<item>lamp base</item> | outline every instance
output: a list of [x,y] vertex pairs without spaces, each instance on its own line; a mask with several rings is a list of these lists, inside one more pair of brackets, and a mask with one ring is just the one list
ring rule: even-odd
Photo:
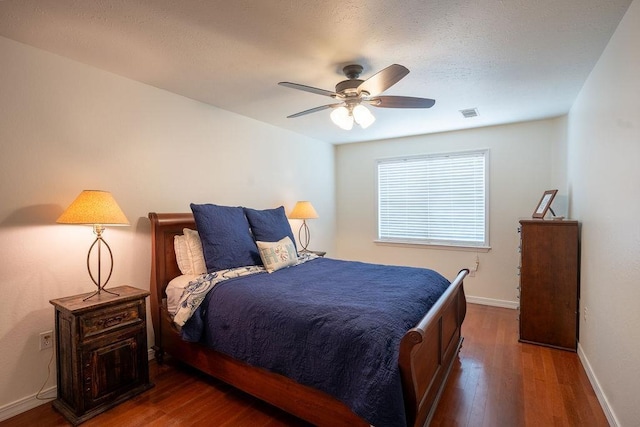
[[[111,277],[113,270],[113,257],[112,252],[108,244],[102,237],[102,232],[104,231],[104,227],[99,224],[94,224],[94,232],[96,238],[90,247],[87,257],[87,270],[92,280],[97,287],[97,291],[82,300],[85,301],[103,292],[109,293],[116,296],[120,296],[117,293],[106,290],[105,287]],[[101,271],[102,267],[101,262],[102,254],[101,250],[103,243],[108,252],[110,261],[110,266],[109,273],[104,283],[101,283]],[[92,251],[97,244],[97,281],[93,274],[90,263]]]
[[88,296],[82,299],[84,300],[81,301],[86,301],[97,295],[100,295],[102,291],[103,292],[108,293],[115,296],[120,296],[120,294],[113,292],[103,288],[97,288],[99,289]]
[[299,252],[310,252],[307,248],[310,241],[310,234],[308,225],[306,224],[306,220],[303,220],[303,222],[299,230],[298,236],[301,247],[302,245],[302,250]]

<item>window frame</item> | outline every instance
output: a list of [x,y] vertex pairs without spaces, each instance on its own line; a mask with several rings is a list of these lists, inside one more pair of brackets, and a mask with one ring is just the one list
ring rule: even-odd
[[[490,149],[473,149],[469,150],[443,152],[439,152],[402,156],[398,156],[376,159],[374,166],[375,186],[375,208],[376,222],[375,237],[374,242],[378,244],[397,246],[422,246],[434,248],[469,250],[479,252],[485,252],[491,250],[490,241],[490,219],[489,215],[490,211],[489,206],[490,196],[489,192],[490,188]],[[476,243],[458,240],[430,239],[424,239],[380,238],[380,208],[379,167],[380,163],[396,162],[408,160],[449,157],[450,156],[473,155],[482,154],[484,159],[484,241]]]

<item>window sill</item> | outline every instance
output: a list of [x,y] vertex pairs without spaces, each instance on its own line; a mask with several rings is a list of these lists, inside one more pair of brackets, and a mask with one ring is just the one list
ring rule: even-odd
[[479,252],[485,253],[491,251],[491,246],[476,246],[456,244],[443,244],[411,242],[380,240],[374,240],[374,244],[385,246],[408,247],[419,247],[425,249],[452,250],[458,251]]

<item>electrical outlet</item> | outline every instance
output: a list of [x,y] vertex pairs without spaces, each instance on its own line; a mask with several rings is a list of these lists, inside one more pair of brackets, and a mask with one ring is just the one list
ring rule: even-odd
[[39,348],[40,350],[44,350],[52,347],[53,345],[53,333],[50,329],[50,331],[41,332],[39,335]]
[[480,262],[479,260],[479,256],[476,254],[474,265],[473,267],[469,269],[469,277],[475,277],[475,274],[478,270]]
[[583,310],[583,317],[586,324],[587,320],[588,307],[585,306]]

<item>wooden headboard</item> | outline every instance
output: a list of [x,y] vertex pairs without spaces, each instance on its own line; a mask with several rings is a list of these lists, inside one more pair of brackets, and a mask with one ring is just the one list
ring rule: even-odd
[[181,274],[177,265],[174,247],[174,236],[182,234],[184,228],[196,229],[194,217],[192,213],[160,213],[150,212],[149,217],[151,224],[152,251],[150,289],[151,297],[151,308],[152,320],[155,330],[158,331],[160,323],[160,311],[162,307],[162,302],[165,297],[165,290],[170,280]]

